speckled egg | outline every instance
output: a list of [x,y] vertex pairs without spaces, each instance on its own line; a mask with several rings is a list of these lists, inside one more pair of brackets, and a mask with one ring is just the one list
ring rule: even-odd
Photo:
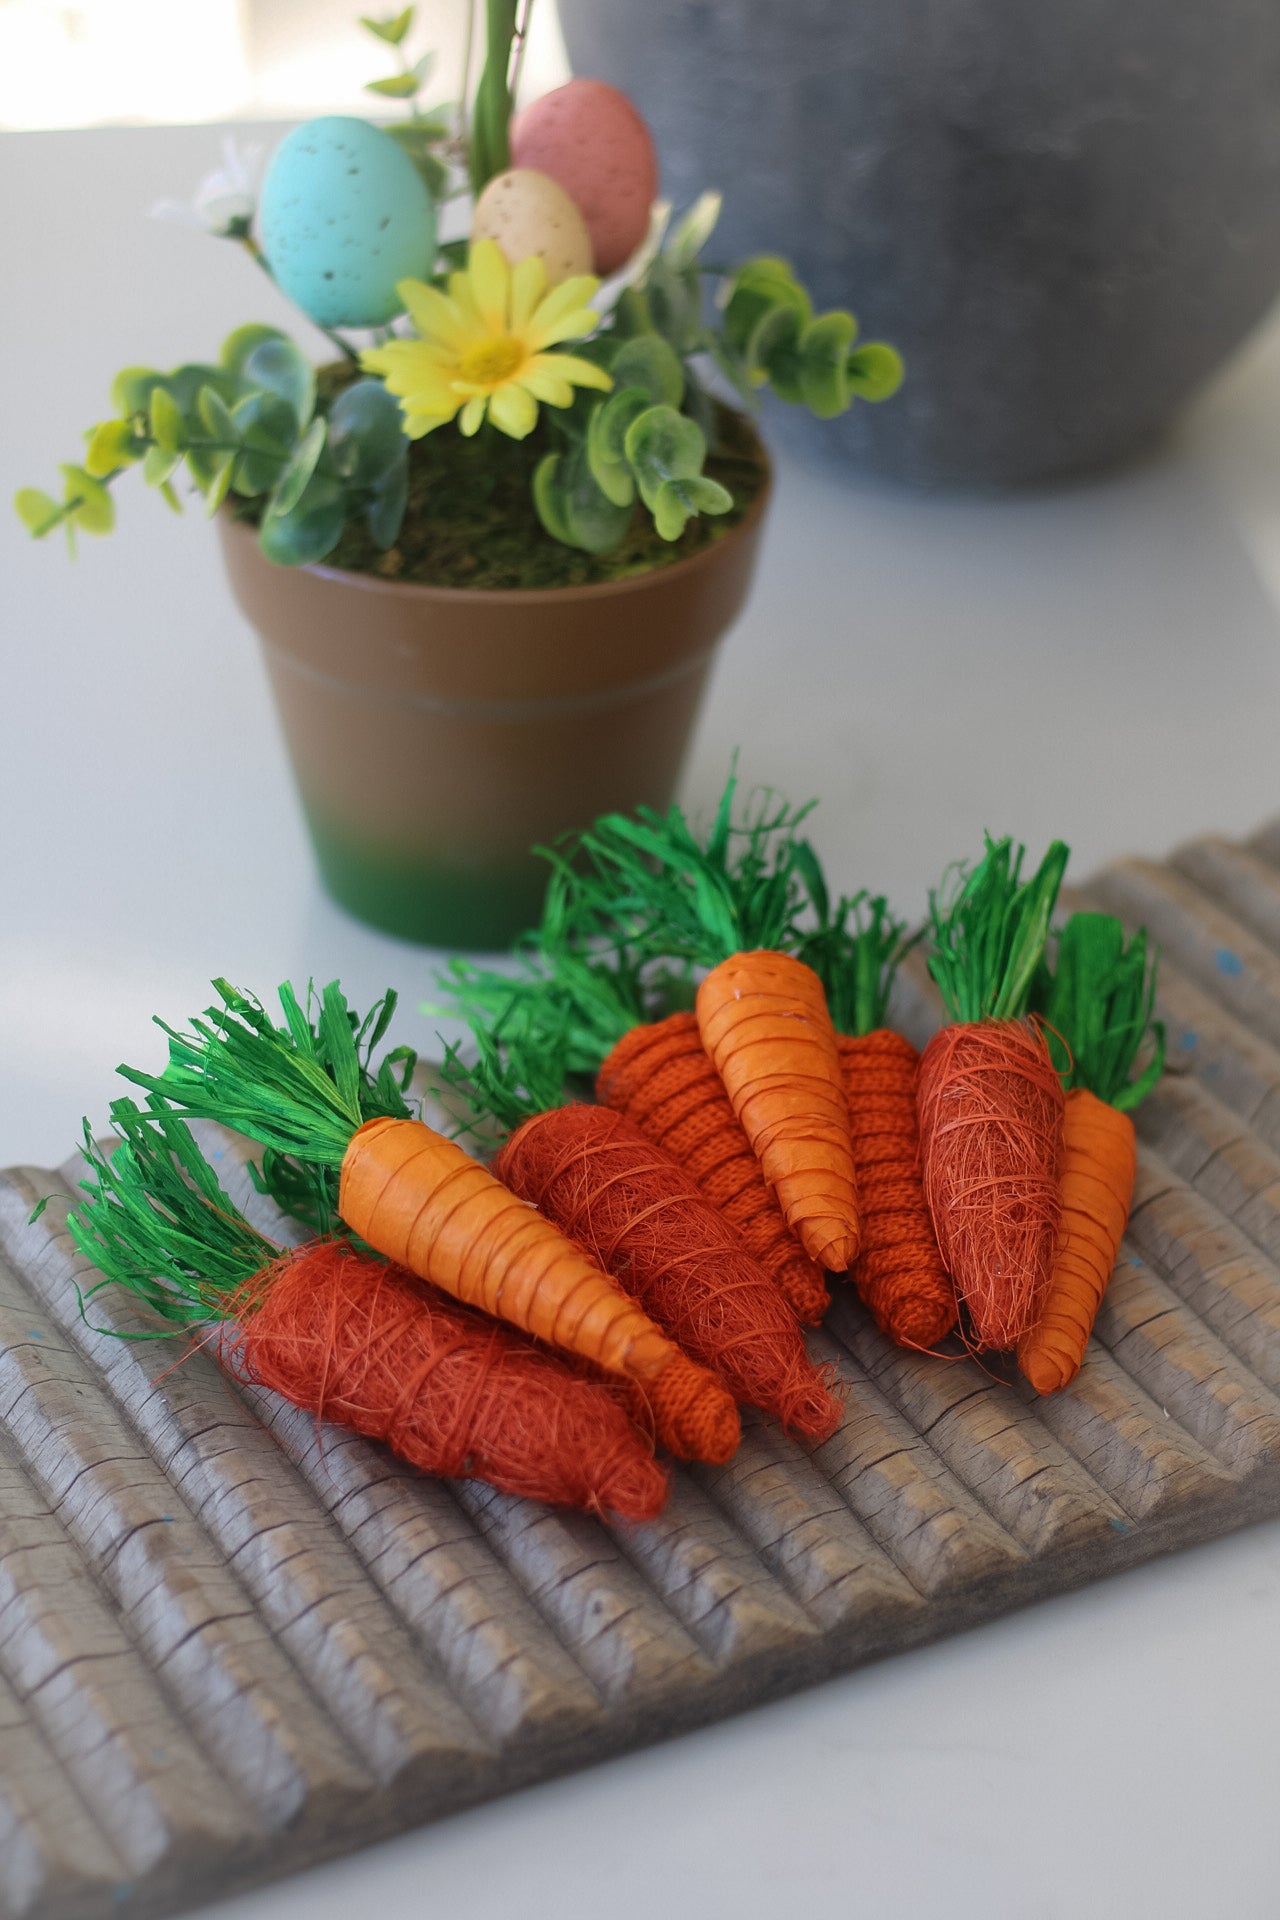
[[514,166],[539,170],[558,183],[576,204],[586,221],[597,272],[605,276],[623,265],[646,235],[651,207],[658,190],[658,166],[652,140],[644,120],[626,95],[603,81],[577,77],[525,107],[512,122],[510,141]]
[[368,327],[383,324],[404,310],[395,286],[403,277],[426,278],[434,266],[436,241],[435,209],[424,182],[406,153],[387,133],[353,116],[320,116],[293,130],[275,151],[264,181],[259,206],[259,238],[271,270],[284,292],[317,323],[331,327]]
[[488,182],[475,205],[470,238],[495,240],[512,266],[531,254],[541,255],[549,287],[576,275],[593,272],[593,249],[583,216],[568,194],[544,173],[519,167],[499,174]]

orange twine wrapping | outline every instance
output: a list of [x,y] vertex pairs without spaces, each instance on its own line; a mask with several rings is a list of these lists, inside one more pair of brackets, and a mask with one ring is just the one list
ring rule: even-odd
[[577,1374],[525,1337],[459,1304],[397,1267],[333,1241],[317,1241],[286,1255],[252,1280],[229,1310],[236,1323],[222,1334],[222,1355],[240,1377],[273,1390],[303,1410],[384,1443],[409,1463],[434,1476],[480,1478],[507,1493],[637,1521],[656,1517],[666,1499],[667,1477],[607,1386]]
[[1041,1315],[1048,1289],[1059,1226],[1064,1100],[1062,1086],[1039,1028],[1022,1021],[987,1020],[949,1025],[932,1036],[920,1058],[917,1092],[924,1189],[942,1255],[969,1314],[978,1349],[1008,1350]]
[[955,1288],[943,1264],[922,1184],[916,1099],[917,1051],[905,1037],[884,1028],[863,1035],[838,1037],[843,1080],[848,1103],[862,1215],[862,1245],[852,1274],[859,1294],[885,1335],[904,1347],[931,1348],[953,1328],[957,1315]]
[[825,1374],[810,1361],[793,1314],[721,1215],[709,1205],[682,1167],[621,1113],[581,1103],[560,1108],[527,1120],[504,1146],[494,1166],[500,1180],[532,1203],[619,1281],[694,1361],[711,1371],[737,1399],[773,1413],[795,1434],[816,1441],[830,1437],[842,1411]]
[[701,1041],[695,1013],[677,1012],[659,1022],[634,1028],[617,1043],[600,1068],[596,1084],[597,1099],[628,1117],[647,1138],[665,1149],[687,1171],[705,1198],[725,1216],[746,1248],[771,1277],[799,1320],[816,1326],[830,1302],[824,1275],[789,1229],[716,1070]]

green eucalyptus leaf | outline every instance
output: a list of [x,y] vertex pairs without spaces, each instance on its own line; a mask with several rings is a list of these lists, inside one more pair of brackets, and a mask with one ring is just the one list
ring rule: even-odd
[[379,20],[368,16],[360,15],[360,23],[370,33],[387,44],[398,46],[405,38],[413,22],[414,7],[410,5],[397,14]]
[[762,314],[747,344],[746,356],[750,377],[767,380],[778,397],[791,404],[801,404],[804,400],[804,374],[801,341],[804,324],[794,307],[779,305]]
[[400,407],[380,380],[366,377],[345,388],[335,400],[328,414],[328,433],[334,468],[340,476],[358,486],[373,486],[408,451]]
[[625,452],[626,435],[631,425],[652,404],[647,393],[639,387],[626,387],[613,393],[597,405],[591,414],[586,441],[587,462],[597,484],[611,502],[618,506],[629,506],[635,497],[635,482]]
[[651,402],[679,406],[684,395],[685,377],[682,361],[667,340],[656,334],[647,334],[625,341],[617,352],[610,368],[616,389],[631,387],[643,390]]
[[386,471],[372,491],[367,508],[367,521],[372,538],[384,549],[390,548],[398,537],[408,502],[408,463],[407,454]]
[[669,479],[693,477],[700,474],[706,453],[705,437],[696,423],[666,405],[647,408],[627,429],[624,445],[626,458],[634,471],[642,499],[651,510],[659,489]]
[[197,410],[203,424],[211,437],[225,446],[233,448],[238,446],[240,437],[234,416],[224,400],[212,386],[205,385],[197,397]]
[[324,418],[316,418],[312,422],[277,482],[269,500],[268,513],[278,518],[288,517],[298,505],[311,482],[326,443],[327,427]]
[[259,533],[260,548],[268,559],[283,565],[311,564],[324,558],[336,544],[342,533],[346,518],[346,500],[340,485],[326,476],[317,475],[291,513],[281,514],[269,510],[264,514]]
[[234,451],[221,456],[205,491],[205,512],[211,519],[222,505],[230,488],[237,457]]
[[679,538],[689,519],[700,514],[718,515],[729,511],[733,503],[731,494],[719,483],[703,474],[684,478],[667,480],[658,488],[651,505],[656,530],[661,538],[670,541]]
[[158,488],[158,492],[173,512],[180,515],[183,511],[181,503],[176,491],[169,481],[162,481]]
[[186,467],[188,475],[199,492],[203,494],[213,485],[223,456],[219,449],[193,446],[186,449]]
[[831,418],[847,411],[851,398],[847,374],[847,365],[857,328],[853,316],[846,311],[834,310],[817,318],[804,330],[799,343],[801,393],[806,406],[817,418]]
[[315,406],[315,377],[313,368],[299,347],[283,335],[275,339],[260,341],[249,353],[243,366],[243,376],[250,384],[275,394],[288,403],[293,410],[299,431],[311,422]]
[[148,485],[159,487],[166,484],[181,463],[182,456],[181,452],[169,453],[158,445],[148,448],[143,461],[143,478]]
[[546,456],[534,473],[534,503],[548,532],[563,543],[597,554],[611,550],[622,538],[631,519],[631,507],[615,504],[599,487],[591,471],[584,446],[566,454]]
[[808,295],[795,279],[787,262],[775,256],[761,255],[752,258],[738,268],[732,280],[724,315],[724,328],[731,345],[750,362],[750,342],[757,327],[766,314],[778,307],[790,308],[801,325],[807,324],[812,315],[812,307]]
[[179,367],[164,378],[163,384],[184,415],[191,420],[198,418],[197,405],[200,392],[206,386],[211,387],[231,405],[243,389],[240,379],[226,368],[202,363],[190,363]]
[[379,96],[394,98],[407,98],[419,91],[419,83],[412,71],[384,77],[365,83],[364,90]]
[[22,488],[14,495],[14,506],[22,522],[36,538],[43,537],[62,519],[62,508],[60,503],[47,493],[33,488]]
[[89,439],[84,463],[87,471],[95,478],[105,478],[139,459],[141,451],[140,444],[128,420],[109,420],[101,423],[93,429]]
[[73,509],[71,516],[77,527],[90,534],[102,535],[111,532],[115,522],[115,510],[111,494],[103,483],[91,475],[83,467],[65,464],[59,467],[66,483],[65,504]]
[[268,491],[275,485],[290,457],[297,438],[297,423],[292,407],[277,395],[260,390],[251,393],[237,403],[231,414],[245,451],[237,464],[232,483],[234,490],[245,497],[252,497]]
[[220,351],[220,358],[223,370],[236,377],[243,375],[246,363],[254,350],[265,342],[287,340],[287,336],[280,329],[260,323],[250,323],[240,327],[227,336]]
[[119,415],[130,417],[148,411],[152,392],[156,386],[163,383],[164,376],[156,370],[143,367],[125,368],[115,376],[111,389],[112,404]]
[[149,416],[151,434],[158,448],[166,454],[180,453],[184,444],[186,433],[182,411],[166,386],[156,386],[150,395]]
[[857,396],[870,402],[879,402],[892,396],[902,384],[905,372],[902,358],[892,346],[881,342],[867,342],[849,356],[846,373],[850,387]]

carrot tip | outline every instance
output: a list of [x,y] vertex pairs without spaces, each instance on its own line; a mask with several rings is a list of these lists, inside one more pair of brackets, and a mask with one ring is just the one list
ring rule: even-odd
[[659,1440],[677,1457],[717,1465],[729,1461],[741,1439],[740,1417],[733,1399],[708,1372],[677,1351],[646,1390]]
[[779,1270],[775,1276],[778,1289],[798,1320],[804,1325],[815,1326],[820,1324],[830,1303],[830,1295],[819,1274],[815,1272],[809,1262],[793,1261]]
[[830,1273],[846,1273],[854,1266],[860,1251],[860,1235],[849,1231],[845,1222],[825,1219],[799,1223],[797,1231],[805,1250],[818,1265]]

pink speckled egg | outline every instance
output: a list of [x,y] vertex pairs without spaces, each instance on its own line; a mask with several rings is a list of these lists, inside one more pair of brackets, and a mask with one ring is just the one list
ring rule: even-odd
[[576,78],[525,107],[512,122],[510,139],[512,166],[537,170],[556,181],[579,207],[591,238],[596,273],[607,276],[623,265],[644,238],[658,186],[657,159],[647,125],[626,95],[606,83],[592,78]]

